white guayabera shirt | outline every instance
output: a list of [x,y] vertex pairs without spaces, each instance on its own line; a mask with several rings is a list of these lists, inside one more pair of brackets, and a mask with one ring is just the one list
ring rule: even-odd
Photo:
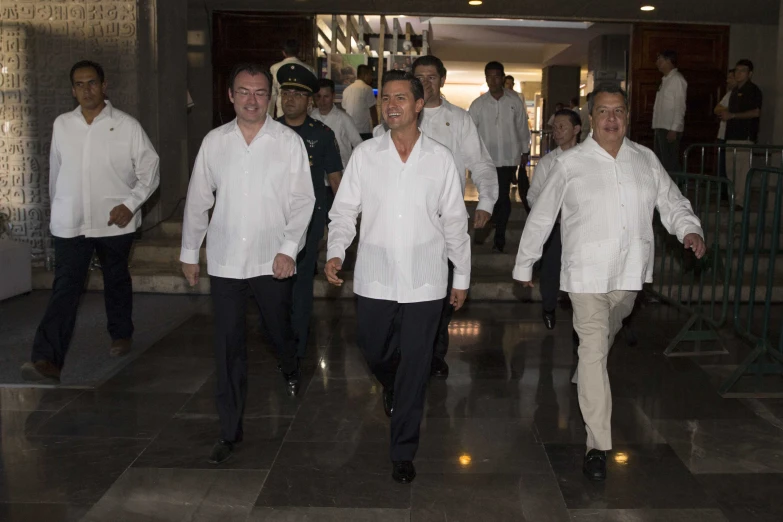
[[471,105],[468,111],[478,129],[479,134],[491,157],[496,167],[519,166],[522,154],[530,152],[530,134],[527,111],[517,93],[509,90],[504,90],[504,94],[498,101],[488,92],[476,99]]
[[561,269],[561,290],[575,293],[606,293],[616,290],[640,290],[644,282],[652,282],[654,237],[652,225],[654,209],[658,209],[663,225],[682,242],[686,234],[695,233],[703,237],[700,221],[694,214],[690,203],[681,193],[650,149],[625,139],[616,159],[606,152],[591,136],[584,143],[565,152],[556,160],[525,224],[512,277],[520,281],[531,281],[533,265],[541,256],[544,244],[560,212],[563,249]]

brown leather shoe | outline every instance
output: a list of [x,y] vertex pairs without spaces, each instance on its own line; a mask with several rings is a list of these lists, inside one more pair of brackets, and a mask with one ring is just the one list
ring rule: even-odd
[[132,341],[131,337],[126,339],[118,339],[113,341],[110,350],[110,356],[115,357],[123,356],[130,352],[131,348]]
[[33,382],[50,383],[59,384],[61,370],[48,360],[39,360],[34,362],[27,362],[22,365],[21,370],[22,377],[27,381]]

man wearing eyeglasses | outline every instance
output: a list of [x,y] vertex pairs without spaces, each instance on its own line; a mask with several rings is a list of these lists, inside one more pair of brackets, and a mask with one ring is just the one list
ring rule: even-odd
[[307,112],[310,98],[321,89],[318,80],[312,72],[299,64],[286,64],[277,71],[283,115],[277,120],[294,131],[301,137],[307,150],[313,188],[316,200],[306,238],[305,248],[299,253],[293,292],[292,324],[297,340],[297,356],[300,360],[305,356],[313,304],[313,284],[318,254],[319,243],[323,236],[326,223],[327,203],[327,184],[336,195],[339,185],[343,166],[338,144],[333,131],[321,122],[310,117]]
[[[299,371],[294,333],[291,326],[292,291],[296,257],[302,247],[315,200],[308,170],[308,155],[300,136],[267,115],[272,79],[267,69],[256,64],[238,64],[231,73],[228,94],[236,113],[236,119],[212,131],[204,138],[195,163],[189,186],[184,216],[181,257],[183,273],[192,287],[199,281],[199,251],[204,238],[208,232],[207,260],[215,322],[216,398],[220,424],[220,438],[213,448],[208,462],[220,465],[232,456],[235,444],[243,440],[243,415],[247,392],[247,357],[245,330],[247,299],[252,294],[260,310],[261,323],[277,352],[288,395],[295,396],[299,389]],[[208,213],[214,204],[211,222]]]

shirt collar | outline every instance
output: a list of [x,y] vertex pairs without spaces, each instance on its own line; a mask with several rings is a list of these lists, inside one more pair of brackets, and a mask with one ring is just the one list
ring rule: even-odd
[[[580,146],[582,150],[604,155],[606,157],[615,160],[609,153],[604,150],[593,138],[592,133]],[[640,152],[637,144],[625,137],[619,151],[616,160],[623,160],[627,159],[629,154],[634,154]]]
[[[276,121],[267,114],[264,124],[253,140],[254,141],[265,134],[269,134],[273,139],[278,137],[280,135],[283,124]],[[244,141],[244,136],[239,128],[236,116],[230,123],[225,126],[224,133],[226,134],[237,133]]]
[[[430,153],[434,151],[434,143],[419,127],[420,134],[417,143],[423,153]],[[391,130],[387,130],[383,135],[378,138],[377,152],[380,152],[388,150],[394,146],[391,137]]]
[[[93,123],[99,121],[104,118],[111,119],[113,118],[113,107],[110,101],[107,98],[105,101],[105,106],[101,112],[94,118]],[[82,109],[80,105],[76,105],[78,106],[71,112],[81,120],[86,122],[82,113]]]
[[669,78],[675,74],[678,70],[677,68],[673,68],[669,73],[664,76],[664,78]]

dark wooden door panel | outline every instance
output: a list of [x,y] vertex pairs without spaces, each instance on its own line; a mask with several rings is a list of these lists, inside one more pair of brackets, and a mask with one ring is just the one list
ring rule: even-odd
[[256,62],[269,67],[283,58],[281,50],[285,41],[294,37],[300,42],[299,58],[314,66],[314,19],[313,15],[293,14],[272,14],[253,12],[232,12],[214,11],[213,15],[212,59],[213,71],[213,125],[218,126],[235,118],[233,107],[228,98],[228,77],[233,66],[240,62]]

